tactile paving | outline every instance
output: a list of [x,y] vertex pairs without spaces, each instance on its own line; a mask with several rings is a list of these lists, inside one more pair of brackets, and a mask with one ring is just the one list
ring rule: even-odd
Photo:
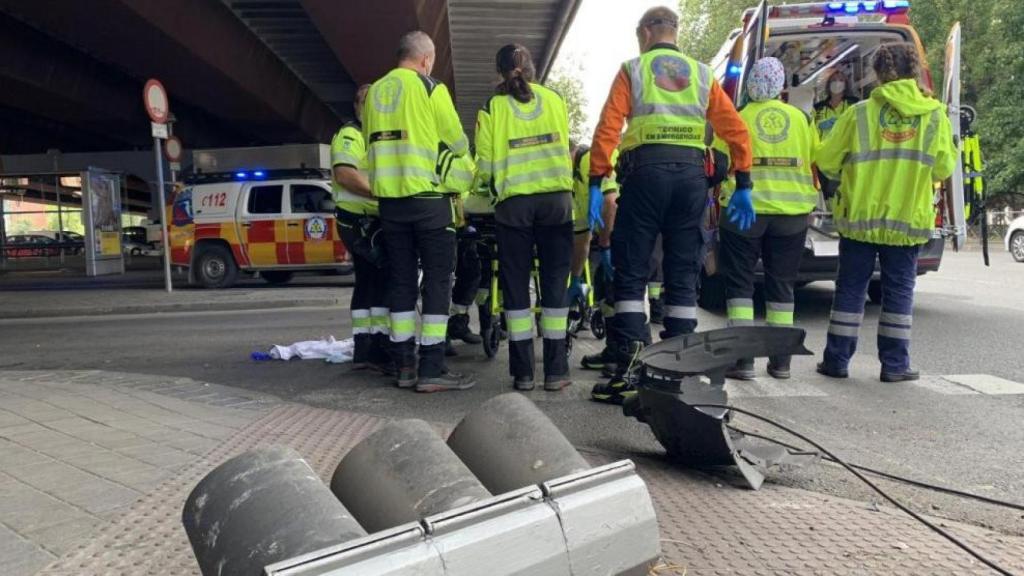
[[[650,574],[675,575],[758,575],[991,574],[989,569],[920,524],[892,509],[769,484],[757,492],[731,486],[718,477],[679,470],[656,458],[633,458],[651,493],[659,519],[664,562]],[[261,445],[287,444],[305,456],[323,479],[328,480],[344,453],[383,422],[379,417],[286,404],[274,409],[135,504],[124,515],[101,532],[42,571],[44,576],[77,576],[99,574],[106,576],[195,575],[199,572],[180,521],[182,503],[193,486],[213,467],[234,455]],[[1024,573],[1024,539],[948,521],[934,520],[1013,573]],[[622,457],[601,453],[584,454],[594,465],[618,460]]]

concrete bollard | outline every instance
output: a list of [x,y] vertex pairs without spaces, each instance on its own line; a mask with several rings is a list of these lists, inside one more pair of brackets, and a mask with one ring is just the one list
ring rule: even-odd
[[493,398],[468,414],[459,424],[448,439],[448,444],[455,453],[494,495],[541,483],[589,469],[589,465],[548,417],[530,400],[518,393],[509,393]]
[[183,511],[182,520],[203,576],[260,576],[269,564],[358,538],[367,534],[296,451],[286,447],[274,446],[244,453],[225,462],[205,476],[187,498]]
[[356,446],[343,458],[332,478],[331,489],[366,530],[376,532],[489,498],[491,494],[449,448],[430,425],[420,420],[403,420],[384,425]]

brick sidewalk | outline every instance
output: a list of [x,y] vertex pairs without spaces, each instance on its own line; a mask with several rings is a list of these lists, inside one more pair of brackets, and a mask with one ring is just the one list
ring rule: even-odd
[[[322,477],[327,479],[345,452],[385,420],[367,415],[314,408],[246,396],[235,390],[191,381],[79,372],[64,383],[54,381],[60,374],[0,373],[0,395],[5,410],[50,431],[38,437],[6,432],[27,425],[0,421],[0,463],[5,471],[40,465],[16,460],[18,453],[47,457],[46,466],[92,484],[117,487],[117,496],[93,504],[88,495],[97,493],[94,488],[78,490],[75,482],[59,481],[50,490],[43,486],[45,476],[12,471],[7,482],[21,483],[67,516],[56,523],[20,512],[0,508],[0,520],[16,538],[0,540],[0,558],[6,567],[17,552],[18,569],[5,574],[31,574],[47,563],[40,576],[199,574],[179,520],[182,502],[195,483],[216,464],[242,451],[266,444],[287,444],[302,453]],[[675,469],[654,458],[634,458],[656,504],[666,565],[658,574],[988,574],[976,561],[915,522],[888,508],[767,484],[759,493],[731,487],[726,478]],[[1024,573],[1024,539],[938,519],[945,526],[1012,571]],[[81,467],[68,460],[80,453],[101,453],[115,463],[104,469],[93,467],[104,458],[83,458]],[[616,460],[619,456],[592,452],[585,455],[595,464]],[[131,423],[114,431],[94,427],[123,419]],[[60,425],[74,435],[79,426],[93,439],[86,441],[60,431]],[[50,452],[25,447],[31,440]],[[148,466],[144,472],[122,466]]]

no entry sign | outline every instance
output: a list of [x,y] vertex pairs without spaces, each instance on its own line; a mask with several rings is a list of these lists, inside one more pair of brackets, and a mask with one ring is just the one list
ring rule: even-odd
[[169,115],[169,104],[167,94],[161,82],[155,79],[149,79],[144,86],[144,102],[147,113],[153,122],[162,124],[167,122]]

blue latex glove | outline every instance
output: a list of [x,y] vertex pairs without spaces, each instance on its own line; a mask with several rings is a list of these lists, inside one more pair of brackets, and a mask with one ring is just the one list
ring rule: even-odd
[[608,282],[612,282],[614,277],[614,269],[612,264],[611,249],[605,249],[600,252],[601,264],[601,268],[605,278]]
[[744,188],[735,191],[731,198],[727,207],[726,212],[730,222],[734,224],[742,231],[748,230],[756,220],[756,215],[754,211],[751,195],[753,190],[749,188]]
[[571,305],[578,300],[583,298],[583,281],[581,277],[577,276],[571,276],[568,289],[568,300]]
[[604,228],[605,224],[602,217],[602,210],[604,197],[599,184],[592,184],[589,188],[589,217],[588,221],[591,229],[598,228]]

